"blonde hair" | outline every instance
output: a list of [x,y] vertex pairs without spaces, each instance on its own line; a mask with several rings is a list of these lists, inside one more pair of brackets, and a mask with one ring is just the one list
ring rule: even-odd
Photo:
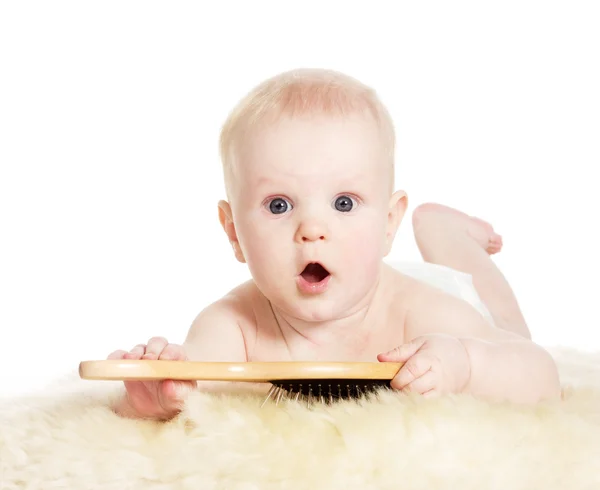
[[222,128],[220,139],[220,154],[226,183],[231,172],[236,153],[236,147],[248,131],[265,122],[273,122],[282,115],[293,117],[319,114],[339,116],[361,113],[366,113],[371,115],[380,128],[392,169],[392,183],[394,172],[395,133],[392,120],[387,110],[373,89],[353,78],[337,71],[320,69],[297,69],[282,73],[266,80],[257,86],[242,99],[229,115]]

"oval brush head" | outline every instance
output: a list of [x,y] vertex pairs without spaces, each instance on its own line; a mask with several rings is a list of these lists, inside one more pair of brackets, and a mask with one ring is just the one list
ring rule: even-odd
[[401,367],[402,363],[356,362],[210,362],[153,360],[102,360],[100,361],[82,361],[79,366],[79,374],[82,379],[97,380],[162,380],[167,379],[182,380],[225,381],[259,383],[269,383],[273,384],[263,404],[272,398],[277,403],[283,399],[318,401],[326,403],[344,399],[356,398],[388,386]]

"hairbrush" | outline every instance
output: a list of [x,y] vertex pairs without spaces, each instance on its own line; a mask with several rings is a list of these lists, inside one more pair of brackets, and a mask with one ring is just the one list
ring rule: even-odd
[[402,363],[381,362],[208,362],[157,360],[101,360],[80,362],[79,374],[82,379],[95,380],[149,381],[154,380],[189,380],[270,383],[272,386],[261,406],[271,399],[278,403],[284,399],[306,400],[309,404],[314,401],[325,403],[348,399],[355,399],[385,388],[390,388],[390,383],[401,367]]

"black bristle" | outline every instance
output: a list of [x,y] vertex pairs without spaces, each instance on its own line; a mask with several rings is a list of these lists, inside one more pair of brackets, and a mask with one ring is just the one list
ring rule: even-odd
[[360,398],[364,395],[369,394],[384,388],[390,388],[390,380],[352,379],[305,379],[303,380],[294,379],[290,380],[282,380],[272,381],[273,386],[286,391],[290,394],[292,399],[298,394],[302,397],[319,401],[332,403],[334,401]]

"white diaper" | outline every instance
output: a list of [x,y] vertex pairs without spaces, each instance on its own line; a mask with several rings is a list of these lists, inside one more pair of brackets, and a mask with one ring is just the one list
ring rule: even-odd
[[473,284],[471,275],[445,266],[423,262],[385,261],[390,265],[404,274],[438,288],[456,297],[463,299],[475,308],[494,326],[493,318],[478,294]]

